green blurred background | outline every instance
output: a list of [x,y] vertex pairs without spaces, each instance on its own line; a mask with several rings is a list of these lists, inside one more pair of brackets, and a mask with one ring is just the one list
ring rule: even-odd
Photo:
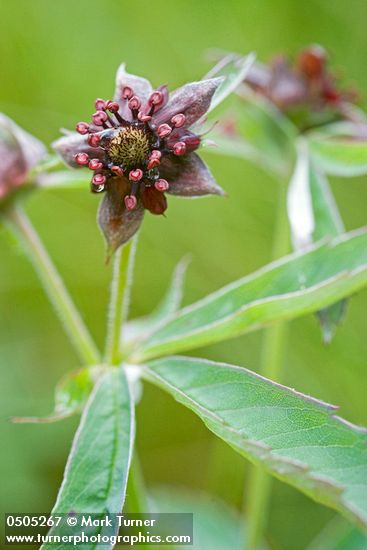
[[[72,128],[77,121],[90,118],[95,97],[108,97],[112,95],[115,72],[120,62],[127,61],[128,70],[148,77],[155,84],[167,83],[171,89],[187,81],[198,79],[210,68],[204,52],[213,47],[245,53],[254,50],[262,61],[279,52],[293,53],[311,42],[321,43],[329,50],[333,66],[362,91],[362,103],[367,101],[366,34],[367,6],[366,0],[188,0],[184,2],[152,1],[85,0],[54,2],[47,0],[1,0],[0,43],[0,109],[47,143],[56,138],[60,127]],[[1,440],[2,504],[4,511],[48,511],[54,504],[77,419],[51,425],[13,425],[7,422],[8,416],[46,414],[51,410],[54,385],[63,374],[78,366],[78,360],[47,301],[29,262],[4,229],[0,229],[0,356],[2,404]],[[148,312],[160,299],[176,261],[189,252],[192,256],[185,297],[187,303],[267,263],[270,259],[277,185],[268,176],[248,162],[205,154],[218,182],[229,192],[229,199],[212,198],[194,201],[170,198],[166,219],[147,215],[140,235],[132,307],[133,317]],[[159,390],[147,386],[138,409],[137,443],[148,486],[167,484],[208,491],[213,500],[222,499],[240,508],[246,486],[247,462],[213,437],[193,414],[181,407]],[[42,192],[31,197],[26,207],[100,346],[103,342],[111,267],[105,267],[103,241],[94,221],[99,200],[87,190]],[[352,299],[346,321],[329,347],[323,347],[317,322],[312,316],[291,322],[286,368],[282,383],[340,406],[342,415],[352,422],[366,424],[366,394],[364,381],[367,351],[366,324],[367,291]],[[271,505],[269,533],[273,549],[303,549],[334,514],[284,484],[275,481]],[[348,230],[366,224],[367,178],[349,180],[333,179],[332,185]],[[258,370],[262,334],[256,333],[198,351],[196,354]]]

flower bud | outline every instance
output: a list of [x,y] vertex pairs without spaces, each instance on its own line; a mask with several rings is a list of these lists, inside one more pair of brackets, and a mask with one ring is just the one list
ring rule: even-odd
[[18,126],[18,125],[5,115],[0,112],[0,201],[2,201],[18,188],[26,184],[31,170],[37,164],[46,156],[46,150],[41,142]]

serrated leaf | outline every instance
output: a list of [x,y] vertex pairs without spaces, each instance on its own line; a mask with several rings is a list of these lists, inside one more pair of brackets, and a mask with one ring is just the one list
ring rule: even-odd
[[[288,189],[287,208],[291,231],[293,246],[295,250],[300,250],[325,237],[335,237],[345,230],[338,209],[327,180],[323,173],[315,167],[310,158],[308,144],[305,139],[299,139],[297,146],[297,162]],[[325,343],[329,343],[345,312],[346,304],[344,300],[328,307],[318,313]]]
[[11,420],[16,423],[50,423],[58,421],[80,412],[86,403],[95,383],[102,371],[102,367],[90,367],[77,370],[67,374],[60,380],[55,389],[55,403],[54,410],[50,415],[42,417],[15,417]]
[[295,253],[271,264],[227,286],[180,311],[158,329],[134,354],[134,359],[138,361],[171,353],[176,353],[234,337],[247,332],[263,328],[274,322],[297,317],[320,310],[352,294],[367,285],[367,228],[347,233],[327,243],[315,245],[303,253]]
[[262,464],[272,475],[292,485],[316,500],[341,512],[352,521],[367,529],[367,431],[351,424],[335,415],[335,407],[324,403],[269,380],[246,369],[195,358],[181,357],[169,357],[149,363],[143,369],[143,376],[170,393],[180,402],[192,409],[205,423],[209,429],[254,463]]
[[323,138],[311,137],[309,141],[312,157],[319,167],[328,174],[339,176],[350,177],[367,174],[367,139],[346,138],[328,137]]
[[[120,513],[124,502],[134,437],[134,411],[125,372],[122,367],[111,367],[101,378],[95,387],[84,410],[79,427],[75,436],[66,467],[63,481],[52,514],[69,513],[84,513],[107,514]],[[63,548],[62,545],[45,544],[41,549],[45,550]],[[87,532],[91,535],[103,531],[104,527],[95,527]],[[87,550],[97,547],[91,543],[83,546]],[[56,527],[51,534],[58,534]],[[78,534],[78,528],[72,534]],[[110,544],[104,547],[111,548]],[[114,534],[109,529],[109,534]]]
[[189,258],[185,256],[177,265],[172,275],[170,284],[162,300],[149,316],[132,320],[126,323],[123,328],[123,335],[125,343],[128,346],[146,337],[157,329],[157,328],[165,319],[169,317],[177,311],[181,305],[183,294],[183,290],[187,268],[189,263]]
[[224,79],[217,89],[212,99],[208,113],[213,110],[229,96],[244,80],[248,71],[253,63],[256,57],[254,53],[251,53],[244,57],[239,56],[235,54],[230,54],[226,56],[218,63],[211,70],[203,79],[205,79],[224,76]]

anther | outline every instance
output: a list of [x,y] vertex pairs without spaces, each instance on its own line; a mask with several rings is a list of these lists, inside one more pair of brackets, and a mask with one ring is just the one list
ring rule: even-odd
[[99,110],[100,111],[96,111],[92,116],[93,121],[95,125],[99,126],[103,126],[104,124],[108,119],[108,118],[107,114],[103,111]]
[[121,167],[117,166],[112,166],[111,168],[111,172],[117,176],[122,177],[124,173]]
[[155,188],[159,191],[162,192],[166,192],[169,188],[169,183],[164,179],[158,179],[154,184]]
[[82,165],[87,165],[89,162],[89,155],[86,153],[79,153],[75,155],[75,160],[77,164]]
[[101,140],[100,136],[96,134],[90,134],[87,139],[88,143],[91,147],[99,147]]
[[176,143],[175,143],[173,147],[173,153],[178,156],[184,155],[186,151],[186,145],[184,142],[180,141]]
[[105,175],[98,173],[100,174],[95,174],[92,179],[92,184],[99,186],[100,185],[104,185],[107,179]]
[[125,207],[126,205],[127,210],[131,211],[135,209],[137,204],[137,200],[135,196],[131,195],[127,195],[124,199]]
[[140,169],[136,169],[129,172],[129,180],[135,182],[137,182],[141,180],[143,176],[143,171]]
[[160,165],[160,160],[156,158],[152,158],[154,159],[150,159],[147,164],[147,169],[150,170]]
[[185,123],[186,119],[185,115],[181,113],[180,113],[178,114],[177,114],[171,118],[171,122],[174,127],[178,128],[182,127]]
[[137,111],[140,107],[141,106],[141,102],[137,96],[132,96],[128,103],[128,107],[133,111]]
[[159,160],[161,159],[162,155],[161,151],[157,150],[152,150],[149,158],[157,158]]
[[117,102],[110,100],[106,102],[106,104],[105,108],[111,112],[113,113],[117,113],[119,110],[119,105]]
[[133,97],[134,93],[132,88],[128,86],[125,86],[122,90],[122,98],[125,99],[129,99]]
[[88,133],[89,129],[89,124],[88,124],[84,122],[79,122],[76,126],[76,131],[82,135],[84,135]]
[[93,170],[93,171],[101,169],[103,166],[103,164],[99,159],[95,158],[93,159],[91,159],[89,163],[89,169]]
[[159,124],[157,131],[157,135],[161,138],[167,137],[167,136],[171,134],[172,130],[172,128],[167,124],[161,124],[160,126]]
[[147,122],[151,120],[152,116],[151,116],[140,111],[138,114],[138,120],[142,122]]
[[100,98],[97,98],[95,101],[95,108],[98,110],[105,110],[106,106],[106,101]]
[[156,150],[153,150],[150,155],[148,160],[147,169],[150,170],[155,167],[156,167],[160,164],[160,160],[162,155],[160,151]]
[[164,96],[162,92],[158,91],[153,91],[155,92],[152,92],[148,100],[148,104],[151,106],[158,106],[162,104],[164,100]]

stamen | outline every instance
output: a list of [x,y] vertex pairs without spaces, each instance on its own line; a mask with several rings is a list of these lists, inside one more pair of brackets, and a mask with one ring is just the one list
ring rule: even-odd
[[141,180],[143,176],[143,171],[140,169],[136,169],[129,172],[129,180],[135,182],[137,182]]
[[161,138],[167,137],[167,136],[171,134],[172,130],[172,128],[167,124],[161,124],[160,126],[159,124],[157,131],[157,135]]
[[157,190],[161,192],[166,192],[169,188],[169,184],[166,180],[161,178],[162,179],[157,180],[154,185]]
[[[106,102],[106,109],[113,113],[116,119],[120,124],[124,126],[128,124],[127,121],[124,120],[119,113],[119,109],[120,107],[118,103],[114,101],[110,100]],[[112,125],[114,126],[114,124],[110,118],[109,121],[110,120]]]
[[186,151],[186,145],[184,142],[180,141],[176,143],[175,143],[173,147],[173,153],[178,156],[184,155]]
[[93,159],[91,159],[89,163],[89,169],[93,170],[93,171],[101,169],[103,166],[103,164],[99,159],[95,158]]
[[76,131],[82,135],[84,135],[88,133],[90,127],[88,123],[83,122],[79,122],[76,126]]
[[100,174],[95,174],[92,179],[92,183],[95,185],[103,185],[106,183],[107,179],[108,178],[104,175],[99,173]]
[[147,164],[147,169],[150,170],[160,165],[160,160],[156,158],[152,158],[154,159],[150,159]]
[[152,92],[148,100],[148,104],[151,106],[159,106],[163,103],[164,99],[164,96],[162,92],[157,90],[157,91]]
[[128,86],[125,86],[122,90],[122,98],[125,99],[129,99],[133,97],[134,93],[132,88]]
[[106,101],[100,98],[97,98],[95,101],[95,107],[98,111],[101,110],[105,110],[106,106]]
[[152,116],[144,113],[141,110],[138,114],[138,120],[142,122],[147,122],[151,120]]
[[112,166],[111,168],[111,172],[115,174],[115,175],[120,177],[123,176],[124,172],[121,167],[117,166]]
[[91,147],[99,147],[101,140],[100,136],[96,134],[90,134],[87,139],[88,143]]
[[156,150],[153,150],[150,155],[148,160],[147,169],[149,170],[153,168],[158,166],[160,164],[160,160],[162,155],[160,151]]
[[128,195],[124,197],[125,207],[126,205],[127,210],[131,211],[135,209],[137,205],[137,200],[135,196],[131,195]]
[[128,107],[129,107],[131,111],[137,111],[141,106],[141,102],[137,96],[133,96],[129,101],[128,103]]
[[107,128],[108,126],[105,124],[108,119],[108,114],[103,111],[96,111],[92,116],[93,121],[95,125],[100,126]]
[[75,155],[75,160],[77,164],[82,165],[87,165],[89,162],[89,155],[86,153],[79,153]]
[[117,102],[110,100],[106,102],[106,104],[105,108],[111,112],[115,114],[116,113],[119,111],[119,105]]
[[159,160],[161,159],[162,155],[161,151],[157,150],[152,150],[151,155],[150,153],[150,158],[157,158]]
[[185,123],[186,119],[185,115],[181,113],[180,113],[178,114],[177,114],[171,118],[171,122],[174,127],[178,128],[182,127]]

